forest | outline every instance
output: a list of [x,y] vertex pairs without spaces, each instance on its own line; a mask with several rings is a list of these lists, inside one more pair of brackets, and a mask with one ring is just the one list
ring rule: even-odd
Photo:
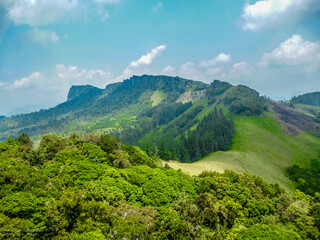
[[320,193],[320,160],[318,159],[312,159],[310,162],[310,167],[308,168],[302,168],[297,165],[290,166],[287,170],[288,175],[289,173],[289,178],[297,183],[297,188],[303,192],[310,195],[314,196],[316,193]]
[[223,173],[211,172],[204,172],[198,176],[189,176],[178,170],[172,170],[168,164],[162,165],[162,161],[156,156],[150,157],[138,147],[122,144],[118,138],[105,135],[88,134],[81,138],[74,133],[66,139],[52,134],[44,135],[38,147],[33,147],[33,143],[27,134],[21,134],[17,139],[9,138],[0,144],[0,239],[7,239],[289,239],[320,239],[320,196],[318,192],[311,196],[298,190],[293,193],[288,193],[277,184],[266,183],[261,178],[247,174],[238,174],[228,170]]

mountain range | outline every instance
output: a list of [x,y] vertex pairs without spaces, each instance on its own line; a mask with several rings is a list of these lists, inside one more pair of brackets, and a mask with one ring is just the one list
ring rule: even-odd
[[69,92],[67,101],[50,109],[46,110],[4,118],[0,119],[0,139],[4,140],[10,136],[14,138],[25,132],[34,139],[39,139],[43,134],[54,133],[65,137],[74,132],[82,136],[89,133],[108,134],[118,137],[125,143],[142,147],[149,154],[155,154],[165,160],[176,160],[168,163],[173,167],[179,168],[192,174],[198,174],[204,170],[214,170],[222,172],[226,169],[255,174],[270,182],[277,182],[285,188],[290,190],[294,189],[294,185],[287,177],[284,170],[288,167],[297,164],[302,167],[308,167],[311,159],[320,158],[320,115],[319,92],[311,93],[296,97],[288,102],[279,102],[259,96],[258,92],[246,86],[241,85],[233,86],[226,82],[215,80],[210,84],[176,77],[142,75],[144,76],[134,76],[122,82],[107,85],[105,89],[100,89],[90,85],[72,86]]

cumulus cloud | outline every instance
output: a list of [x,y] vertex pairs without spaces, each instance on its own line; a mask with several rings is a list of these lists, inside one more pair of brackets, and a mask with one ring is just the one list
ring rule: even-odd
[[148,54],[142,56],[136,61],[132,61],[129,66],[131,68],[138,68],[142,66],[147,66],[151,64],[155,59],[159,57],[166,48],[166,46],[165,45],[161,45],[151,50],[151,52],[147,53]]
[[175,72],[175,68],[171,66],[167,66],[162,70],[162,74],[165,75],[172,76],[176,74]]
[[206,61],[202,61],[200,64],[200,66],[205,67],[211,67],[217,65],[219,63],[226,63],[230,61],[231,60],[231,56],[229,54],[221,53],[213,59]]
[[45,30],[35,29],[31,31],[30,30],[27,34],[27,37],[32,41],[42,43],[51,43],[49,42],[53,43],[57,42],[60,38],[57,34],[56,32]]
[[233,64],[232,68],[229,73],[230,77],[237,77],[246,76],[252,73],[253,70],[246,61],[243,61]]
[[107,84],[111,82],[112,76],[110,73],[100,69],[80,69],[76,66],[66,66],[62,64],[56,64],[55,69],[54,75],[48,76],[40,72],[35,72],[26,77],[19,79],[10,84],[10,83],[2,84],[7,90],[18,89],[36,89],[53,92],[58,91],[67,91],[71,85],[80,84],[91,84],[99,87],[103,87]]
[[117,77],[116,81],[121,81],[132,76],[133,75],[138,75],[145,74],[149,71],[146,68],[151,65],[154,61],[156,59],[161,56],[162,52],[166,49],[166,45],[159,45],[159,46],[153,49],[148,53],[145,55],[141,56],[138,60],[134,61],[131,62],[128,67],[127,66],[121,75]]
[[310,42],[305,40],[299,35],[294,35],[287,40],[283,42],[275,49],[269,53],[265,53],[260,63],[260,65],[264,67],[271,66],[295,66],[313,64],[319,62],[320,58],[320,42]]
[[196,65],[192,62],[188,62],[182,65],[181,66],[179,71],[179,75],[186,78],[190,78],[196,80],[200,80],[201,76],[201,73],[197,70]]
[[108,83],[111,81],[112,77],[111,73],[100,69],[80,69],[76,66],[66,66],[62,64],[57,64],[55,68],[56,72],[56,77],[54,78],[59,80],[56,82],[61,82],[61,79],[66,85],[67,83],[68,87],[75,84],[92,84],[96,86],[103,87]]
[[247,3],[244,7],[244,10],[242,16],[243,21],[244,19],[243,27],[245,30],[249,30],[253,31],[258,30],[274,23],[297,11],[306,9],[306,8],[312,6],[308,4],[310,4],[316,0],[262,0],[252,4]]
[[206,74],[206,75],[211,76],[215,76],[222,72],[222,68],[220,67],[216,68],[211,68],[207,69]]
[[157,4],[152,7],[152,9],[154,12],[158,12],[163,6],[162,2],[158,2]]
[[225,72],[223,73],[222,71],[218,76],[219,78],[231,81],[235,79],[243,78],[244,77],[248,77],[248,76],[253,74],[255,70],[254,68],[249,65],[250,64],[245,61],[241,61],[234,64]]
[[43,75],[39,72],[35,72],[30,75],[30,76],[23,78],[19,80],[14,81],[12,85],[13,88],[24,88],[37,85],[43,85],[44,81],[44,79]]
[[6,82],[1,82],[0,80],[0,88],[7,86],[9,84]]
[[23,24],[28,24],[32,26],[39,26],[48,24],[54,22],[59,19],[63,17],[66,13],[72,11],[78,7],[78,0],[4,0],[4,5],[5,5],[10,19],[13,20],[16,25]]

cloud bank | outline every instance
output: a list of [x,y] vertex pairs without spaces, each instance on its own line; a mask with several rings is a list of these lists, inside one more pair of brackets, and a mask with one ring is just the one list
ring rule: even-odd
[[309,8],[313,7],[313,3],[319,0],[262,0],[257,2],[253,4],[248,4],[250,3],[245,4],[242,16],[243,22],[244,20],[243,26],[242,24],[243,29],[253,31],[259,30],[268,26],[271,26],[277,22],[279,22],[293,14],[299,11],[303,11]]
[[260,65],[264,67],[273,66],[299,66],[304,65],[315,64],[320,61],[320,42],[311,42],[304,40],[301,35],[292,35],[292,37],[282,43],[270,53],[265,53],[260,63]]
[[78,0],[3,0],[9,16],[12,21],[17,25],[26,24],[33,26],[40,26],[49,24],[54,22],[61,18],[68,12],[70,12],[77,8],[79,4]]

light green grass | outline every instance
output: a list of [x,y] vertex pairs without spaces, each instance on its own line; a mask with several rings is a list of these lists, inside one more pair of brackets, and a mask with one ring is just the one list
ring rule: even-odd
[[158,91],[155,91],[151,97],[152,105],[152,107],[156,106],[162,102],[165,98],[165,94],[163,92],[156,90]]
[[191,164],[180,163],[176,162],[169,162],[170,166],[176,169],[180,169],[193,175],[197,175],[203,171],[208,170],[222,172],[227,169],[233,170],[237,172],[247,172],[261,177],[268,182],[278,183],[287,190],[291,191],[294,190],[294,184],[287,177],[284,169],[294,164],[297,164],[303,167],[308,167],[311,159],[319,157],[320,145],[320,139],[305,133],[298,136],[283,133],[280,124],[270,117],[236,117],[234,121],[236,132],[231,150],[226,152],[218,152],[210,154],[201,160]]

